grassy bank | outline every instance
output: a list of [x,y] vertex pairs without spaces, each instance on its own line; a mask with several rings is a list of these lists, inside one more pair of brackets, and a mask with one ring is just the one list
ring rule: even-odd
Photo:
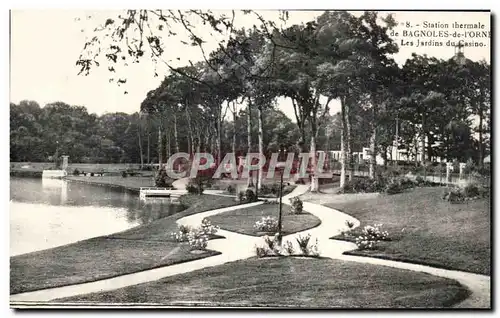
[[78,182],[95,185],[121,188],[132,191],[138,191],[142,187],[150,187],[154,186],[154,179],[150,176],[146,177],[138,176],[130,176],[125,178],[121,176],[95,176],[91,177],[81,176],[69,176],[65,179],[75,182]]
[[417,272],[408,271],[382,266],[377,267],[365,264],[326,259],[289,258],[253,259],[238,261],[170,277],[157,281],[128,287],[106,292],[83,295],[55,301],[62,302],[137,303],[154,303],[181,306],[273,306],[312,308],[383,308],[448,307],[468,297],[468,291],[455,281]]
[[10,257],[10,277],[11,281],[10,290],[11,294],[93,281],[187,261],[213,255],[217,252],[209,251],[203,254],[190,254],[187,244],[174,242],[169,234],[177,229],[176,220],[182,217],[209,210],[230,206],[237,204],[233,198],[204,195],[187,195],[180,198],[182,204],[189,207],[183,211],[156,221],[115,234],[100,237],[46,250]]
[[[489,199],[482,199],[461,204],[455,204],[442,200],[443,188],[417,188],[410,192],[393,195],[382,195],[350,202],[333,202],[326,205],[344,212],[360,220],[362,226],[354,231],[355,236],[359,235],[363,226],[381,223],[391,236],[393,240],[379,243],[377,250],[359,250],[349,253],[359,255],[377,257],[461,270],[489,275],[491,258],[491,239],[490,235],[491,217],[491,208]],[[337,239],[346,239],[340,235]]]
[[[254,227],[256,222],[261,220],[264,217],[270,216],[278,219],[279,213],[279,204],[263,204],[256,206],[232,211],[222,214],[213,216],[209,218],[213,224],[218,226],[223,229],[243,234],[257,236],[265,235],[263,233],[258,233]],[[310,229],[320,225],[321,221],[316,217],[308,213],[296,214],[291,214],[291,207],[283,204],[282,217],[283,234],[286,235]]]

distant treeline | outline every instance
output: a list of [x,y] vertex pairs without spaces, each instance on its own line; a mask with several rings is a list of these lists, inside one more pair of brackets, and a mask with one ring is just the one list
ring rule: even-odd
[[[71,162],[92,163],[156,163],[158,159],[158,131],[163,119],[163,126],[168,125],[163,117],[138,113],[129,114],[120,112],[101,115],[90,113],[82,106],[73,106],[60,102],[51,103],[42,107],[35,101],[22,101],[18,104],[10,103],[10,162],[49,162],[62,155],[68,155]],[[267,150],[274,150],[281,144],[294,145],[299,138],[300,132],[296,125],[281,110],[269,109],[263,121],[264,143]],[[175,127],[167,127],[163,133],[163,158],[177,151],[189,152],[188,119],[181,113],[176,115]],[[339,125],[339,116],[334,115],[324,129],[319,130],[317,142],[320,149],[340,149],[340,130],[333,127]],[[236,151],[243,153],[247,151],[247,127],[246,110],[240,110],[236,117]],[[234,126],[233,121],[223,121],[222,148],[224,153],[232,151]],[[212,151],[215,147],[215,138],[207,138],[201,146],[201,151]],[[355,149],[359,149],[368,141],[360,126],[360,133],[355,141]],[[252,138],[257,145],[257,115],[252,113],[254,122],[252,126]]]

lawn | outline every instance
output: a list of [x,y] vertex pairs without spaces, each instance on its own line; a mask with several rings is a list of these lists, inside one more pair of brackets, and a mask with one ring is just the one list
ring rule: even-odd
[[326,205],[344,212],[360,220],[362,226],[353,232],[358,234],[363,226],[381,223],[392,237],[393,241],[381,242],[376,250],[355,251],[350,253],[431,265],[439,267],[462,270],[489,275],[491,258],[490,250],[491,210],[489,199],[482,199],[455,205],[441,199],[444,188],[417,188],[410,192],[394,195],[381,195],[367,199],[356,201],[331,203]]
[[436,277],[431,275],[386,267],[327,259],[288,258],[248,259],[170,277],[153,282],[132,286],[111,291],[84,295],[54,301],[56,302],[141,303],[152,303],[179,306],[266,306],[281,307],[332,308],[383,308],[448,307],[468,297],[468,290],[452,280]]
[[98,185],[119,187],[122,188],[134,190],[138,190],[142,187],[150,187],[154,186],[154,181],[152,176],[147,177],[137,176],[130,176],[125,178],[121,176],[95,176],[91,177],[83,176],[68,176],[67,179],[72,181],[81,182]]
[[175,243],[169,234],[177,229],[176,220],[185,216],[213,209],[225,207],[237,204],[233,198],[204,195],[187,195],[180,198],[182,204],[189,207],[186,210],[159,220],[118,233],[41,251],[21,255],[10,258],[10,275],[11,279],[10,292],[12,294],[98,280],[158,267],[205,257],[217,254],[212,251],[202,254],[191,254],[185,243]]
[[[236,210],[210,217],[212,224],[217,225],[222,229],[248,235],[258,236],[265,235],[265,233],[258,233],[254,227],[255,223],[263,217],[271,216],[278,219],[279,213],[279,204],[263,204],[257,206]],[[282,217],[283,234],[286,235],[313,228],[320,225],[321,221],[316,217],[308,213],[297,214],[291,214],[291,207],[287,205],[283,204]]]

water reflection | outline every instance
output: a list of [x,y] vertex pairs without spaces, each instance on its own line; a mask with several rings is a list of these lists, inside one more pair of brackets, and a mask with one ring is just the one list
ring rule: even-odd
[[138,194],[122,190],[61,180],[48,179],[10,178],[10,200],[11,255],[16,255],[37,250],[53,247],[92,237],[109,234],[154,221],[184,209],[181,205],[168,199],[164,199],[141,201]]

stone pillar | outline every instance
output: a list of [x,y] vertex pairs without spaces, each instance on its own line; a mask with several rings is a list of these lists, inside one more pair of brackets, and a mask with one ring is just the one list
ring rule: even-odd
[[446,165],[446,182],[451,182],[451,174],[453,171],[453,163],[451,162],[447,162]]
[[459,163],[459,179],[462,180],[463,180],[465,176],[464,175],[466,164],[467,163]]
[[65,155],[61,156],[63,161],[62,163],[62,167],[61,169],[63,170],[67,170],[68,166],[68,160],[69,156]]

